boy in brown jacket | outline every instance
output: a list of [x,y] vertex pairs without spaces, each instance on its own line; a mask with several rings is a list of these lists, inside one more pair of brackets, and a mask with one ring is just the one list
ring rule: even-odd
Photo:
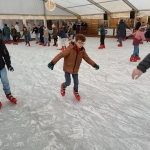
[[61,84],[61,89],[60,91],[62,96],[65,96],[65,91],[66,87],[70,85],[71,81],[70,75],[71,73],[74,81],[74,87],[73,92],[75,96],[75,97],[78,101],[80,100],[80,96],[78,92],[78,73],[80,65],[82,61],[82,58],[89,64],[95,68],[97,71],[99,68],[99,67],[94,61],[90,59],[85,50],[83,46],[86,39],[84,35],[82,34],[77,34],[75,38],[75,42],[70,44],[67,48],[56,56],[48,65],[48,66],[52,71],[54,67],[54,66],[60,59],[64,57],[64,62],[63,69],[65,73],[65,82]]

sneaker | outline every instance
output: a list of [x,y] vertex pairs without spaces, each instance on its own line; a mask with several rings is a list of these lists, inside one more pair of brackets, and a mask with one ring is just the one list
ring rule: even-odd
[[80,101],[81,98],[78,92],[78,91],[73,90],[74,95],[77,100]]
[[60,92],[62,96],[65,96],[65,88],[63,86],[64,84],[62,82]]
[[6,98],[10,101],[15,104],[17,104],[17,99],[12,96],[11,93],[10,94],[6,94]]

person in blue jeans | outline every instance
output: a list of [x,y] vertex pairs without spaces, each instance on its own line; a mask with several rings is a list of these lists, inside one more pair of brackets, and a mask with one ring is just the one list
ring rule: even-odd
[[23,33],[22,38],[24,35],[25,42],[26,44],[24,45],[27,45],[27,43],[29,47],[30,46],[29,39],[29,34],[26,27],[23,27]]
[[[3,89],[7,99],[11,101],[11,102],[16,104],[17,103],[17,99],[12,96],[10,88],[8,79],[7,74],[6,67],[5,69],[5,64],[6,64],[9,71],[14,71],[13,67],[11,66],[11,62],[10,58],[9,53],[2,39],[0,39],[0,78],[3,85]],[[0,101],[0,108],[2,107],[2,103]]]
[[83,34],[77,34],[75,38],[75,42],[71,42],[69,46],[63,51],[54,57],[50,63],[49,62],[48,66],[52,71],[53,69],[55,64],[62,58],[64,58],[64,61],[63,70],[65,73],[65,82],[62,83],[61,86],[60,92],[62,96],[65,96],[65,92],[66,88],[70,85],[71,81],[71,77],[70,76],[72,75],[74,82],[74,84],[73,93],[75,97],[79,102],[81,98],[78,92],[78,86],[79,82],[78,79],[78,75],[79,69],[83,58],[88,64],[89,64],[97,70],[99,69],[99,65],[98,65],[90,58],[86,52],[85,48],[82,46],[85,44],[86,38]]

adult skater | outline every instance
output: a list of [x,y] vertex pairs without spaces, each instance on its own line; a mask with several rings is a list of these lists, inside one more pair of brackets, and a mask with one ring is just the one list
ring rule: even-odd
[[[6,64],[9,71],[14,71],[13,66],[12,68],[11,63],[9,53],[2,39],[0,39],[0,75],[1,81],[3,85],[3,89],[5,93],[7,99],[11,101],[11,102],[16,104],[17,103],[17,99],[12,96],[11,93],[11,92],[8,79],[7,74],[6,67],[5,69],[5,64]],[[2,103],[0,101],[0,108],[2,107]]]
[[143,24],[142,26],[141,24],[141,26],[138,31],[137,31],[134,33],[133,34],[134,38],[133,42],[134,48],[133,54],[131,55],[130,60],[132,62],[137,62],[135,61],[140,60],[139,53],[139,45],[141,40],[145,40],[144,32],[146,27],[147,26]]
[[6,25],[8,24],[5,24],[4,29],[5,40],[7,44],[11,44],[10,39],[10,28]]
[[18,43],[16,39],[17,37],[17,31],[12,24],[11,29],[11,35],[13,38],[13,44],[19,45],[18,44]]
[[44,33],[43,37],[44,39],[44,46],[48,45],[49,46],[50,46],[49,35],[49,31],[45,26],[43,27]]
[[104,44],[105,37],[105,33],[104,24],[100,24],[100,30],[99,28],[100,32],[100,47],[99,45],[98,49],[102,49],[105,48],[105,42]]
[[150,53],[142,60],[144,61],[140,62],[136,69],[133,70],[132,75],[132,79],[138,79],[142,74],[146,72],[147,69],[150,68]]
[[65,38],[66,35],[63,27],[61,27],[59,32],[58,35],[60,37],[61,43],[62,48],[59,50],[63,50],[62,51],[66,49]]
[[86,40],[85,36],[82,34],[77,34],[75,38],[75,42],[73,42],[67,47],[65,51],[63,51],[56,56],[55,57],[48,65],[48,66],[52,71],[53,69],[55,64],[62,58],[64,58],[64,62],[63,69],[65,73],[65,82],[61,84],[61,89],[60,91],[62,96],[65,96],[65,91],[66,87],[70,85],[71,81],[70,75],[71,73],[74,81],[74,85],[73,92],[75,97],[79,102],[81,97],[78,92],[78,83],[79,85],[78,77],[78,73],[80,65],[82,61],[82,58],[89,64],[95,68],[97,71],[99,68],[99,66],[92,60],[91,59],[87,54],[84,47],[83,48],[84,43]]
[[38,38],[39,34],[39,29],[34,23],[34,27],[32,31],[32,34],[35,33],[36,44],[40,43],[39,42],[39,36]]
[[139,29],[141,25],[140,19],[137,19],[137,21],[136,25],[135,30],[139,30]]
[[52,35],[54,39],[54,44],[52,45],[57,47],[58,46],[57,41],[58,40],[57,35],[57,29],[55,25],[53,23],[52,28],[53,32]]
[[120,20],[120,22],[118,26],[118,30],[117,28],[118,32],[119,42],[118,47],[122,47],[122,39],[124,36],[126,31],[126,27],[127,29],[131,29],[122,21],[124,20]]
[[15,28],[17,31],[17,42],[19,42],[20,38],[20,28],[18,24],[18,22],[16,22]]

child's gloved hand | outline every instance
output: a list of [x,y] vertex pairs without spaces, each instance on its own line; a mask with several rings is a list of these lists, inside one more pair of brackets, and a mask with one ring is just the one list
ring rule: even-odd
[[53,70],[54,66],[54,64],[55,63],[51,62],[48,64],[48,68],[52,70]]
[[99,69],[99,65],[95,64],[94,67],[97,71]]

